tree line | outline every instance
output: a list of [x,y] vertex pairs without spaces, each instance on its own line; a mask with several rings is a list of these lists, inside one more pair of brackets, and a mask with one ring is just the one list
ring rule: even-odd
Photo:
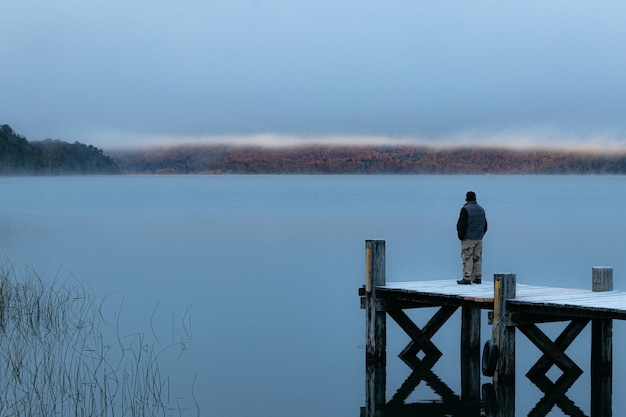
[[212,145],[178,146],[113,151],[106,155],[101,149],[77,142],[71,144],[60,140],[28,141],[5,124],[0,126],[0,175],[64,175],[87,174],[164,174],[168,173],[179,174],[619,174],[626,174],[626,153],[597,153],[574,151],[540,150],[522,150],[476,147],[440,148],[417,146],[321,146],[275,147]]
[[0,175],[66,175],[89,174],[120,174],[120,169],[114,160],[104,154],[102,150],[91,145],[87,145],[77,142],[71,144],[63,141],[47,139],[43,141],[30,142],[24,137],[15,133],[10,126],[5,124],[0,126]]
[[626,153],[586,153],[574,151],[539,150],[518,150],[495,148],[446,148],[442,149],[416,146],[320,146],[280,147],[202,145],[196,146],[175,146],[156,149],[128,150],[111,153],[123,172],[157,174],[169,173],[184,174],[626,174]]

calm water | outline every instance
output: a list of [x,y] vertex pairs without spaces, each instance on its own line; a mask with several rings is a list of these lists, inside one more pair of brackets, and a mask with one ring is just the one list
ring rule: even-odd
[[[364,240],[383,239],[387,242],[387,281],[459,278],[460,260],[455,224],[466,190],[475,190],[488,215],[489,230],[484,242],[484,275],[513,271],[520,283],[590,288],[592,266],[614,266],[616,289],[626,290],[622,275],[626,272],[625,242],[626,177],[424,176],[132,176],[116,177],[0,178],[0,249],[15,268],[35,270],[45,281],[75,277],[104,299],[119,320],[122,333],[145,332],[165,347],[186,340],[162,356],[161,372],[172,377],[172,398],[187,408],[186,415],[197,415],[189,392],[192,385],[202,416],[356,416],[364,401],[364,314],[359,308],[357,290],[364,280]],[[445,356],[433,370],[458,394],[458,318],[456,314],[435,339]],[[518,332],[518,386],[517,415],[526,416],[543,394],[522,376],[540,353]],[[589,415],[589,328],[567,351],[586,371],[567,395]],[[395,356],[409,340],[390,324],[388,397],[410,373]],[[614,386],[626,383],[626,360],[620,357],[626,346],[626,325],[614,323]],[[626,401],[615,387],[613,410],[615,416],[626,413]],[[410,399],[437,399],[430,388],[421,384]],[[429,319],[416,314],[415,321]],[[556,407],[550,415],[562,415]]]

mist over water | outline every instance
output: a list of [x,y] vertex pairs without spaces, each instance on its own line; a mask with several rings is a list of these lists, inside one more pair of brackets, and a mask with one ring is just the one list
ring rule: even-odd
[[[600,176],[125,176],[117,177],[63,177],[1,178],[0,227],[0,251],[15,268],[34,269],[45,281],[73,277],[107,300],[111,316],[119,317],[123,332],[144,332],[157,337],[164,346],[180,340],[179,322],[191,325],[192,338],[181,355],[165,355],[162,370],[176,382],[175,394],[188,409],[185,415],[197,415],[187,390],[192,382],[202,415],[243,416],[336,416],[357,415],[364,401],[364,316],[356,290],[365,282],[364,240],[386,239],[388,281],[458,278],[461,270],[460,249],[454,226],[467,190],[474,190],[487,213],[489,229],[484,241],[484,273],[487,280],[495,273],[516,272],[518,283],[590,288],[592,266],[614,266],[615,290],[626,290],[622,277],[626,270],[623,237],[626,233],[623,211],[626,206],[626,177]],[[459,318],[457,313],[434,339],[445,355],[433,369],[455,392],[460,392],[458,357]],[[518,332],[518,415],[526,415],[543,394],[522,376],[540,353]],[[589,328],[566,352],[586,371],[567,394],[585,411],[589,412]],[[408,369],[395,355],[403,348],[407,338],[390,324],[388,357],[389,397],[408,374]],[[614,387],[626,381],[626,371],[618,353],[626,347],[626,325],[614,322]],[[623,415],[626,401],[614,394],[613,415]],[[413,396],[419,399],[437,399],[428,388],[421,385]],[[483,319],[484,339],[490,332]],[[414,314],[419,326],[421,312]]]

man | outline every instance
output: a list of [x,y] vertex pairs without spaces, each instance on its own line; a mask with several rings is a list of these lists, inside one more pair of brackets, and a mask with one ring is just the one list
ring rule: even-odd
[[457,225],[457,229],[458,237],[461,241],[461,254],[463,261],[463,279],[457,281],[458,284],[480,284],[482,276],[482,239],[487,230],[487,223],[485,211],[476,201],[476,194],[472,191],[466,192],[466,203],[461,209]]

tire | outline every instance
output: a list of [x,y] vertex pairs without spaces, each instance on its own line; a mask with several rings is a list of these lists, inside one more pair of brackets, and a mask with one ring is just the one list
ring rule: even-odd
[[498,358],[498,348],[494,341],[491,339],[485,343],[483,351],[482,360],[482,372],[484,376],[491,377],[494,375],[497,364]]
[[482,400],[484,412],[486,417],[497,417],[497,399],[496,395],[495,390],[492,384],[489,383],[482,386]]

